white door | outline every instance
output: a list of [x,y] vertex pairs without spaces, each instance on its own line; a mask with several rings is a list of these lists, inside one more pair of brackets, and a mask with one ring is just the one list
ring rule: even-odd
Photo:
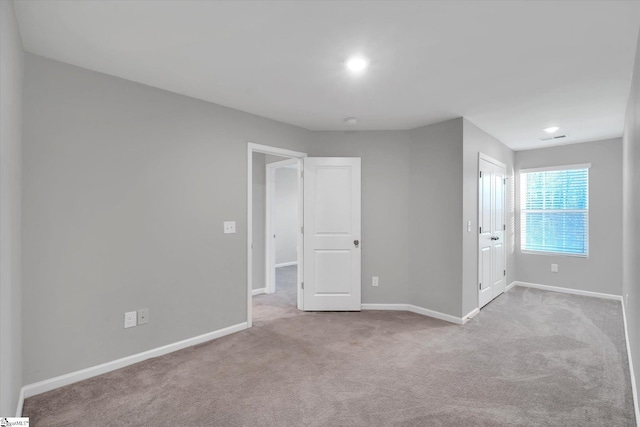
[[478,215],[479,221],[479,307],[481,308],[493,299],[505,291],[506,284],[505,249],[505,195],[506,179],[505,166],[498,162],[481,157],[479,161],[479,192],[478,203],[479,211]]
[[360,311],[361,307],[361,166],[360,158],[304,158],[304,242],[303,307],[305,311]]

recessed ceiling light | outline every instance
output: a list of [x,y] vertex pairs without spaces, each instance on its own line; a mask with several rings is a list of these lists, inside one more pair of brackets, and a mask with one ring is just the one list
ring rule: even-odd
[[553,126],[543,129],[543,131],[550,134],[553,133],[557,132],[559,129],[559,127],[557,126]]
[[368,63],[366,59],[362,57],[353,57],[346,61],[346,66],[349,70],[353,72],[358,73],[362,71],[367,67]]
[[356,117],[348,117],[344,119],[344,122],[348,125],[352,126],[357,124],[358,122],[358,118]]

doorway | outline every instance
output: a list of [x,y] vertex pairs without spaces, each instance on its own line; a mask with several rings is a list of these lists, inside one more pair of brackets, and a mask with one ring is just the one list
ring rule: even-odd
[[[291,219],[295,224],[295,230],[300,230],[302,200],[301,177],[302,159],[307,156],[305,153],[257,144],[248,143],[248,207],[247,216],[248,220],[247,229],[247,321],[248,327],[252,327],[253,296],[270,291],[275,291],[275,277],[271,276],[273,269],[267,259],[275,255],[270,248],[272,242],[267,237],[267,226],[268,222],[266,205],[267,201],[267,165],[284,161],[290,167],[295,168],[297,193],[296,197],[300,212]],[[296,250],[295,259],[289,262],[295,263],[296,271],[293,277],[286,276],[289,281],[295,280],[296,306],[301,309],[301,293],[299,289],[303,268],[303,264],[301,251]],[[296,246],[302,248],[302,234],[298,232],[295,236]]]
[[[266,178],[265,205],[265,293],[274,293],[284,286],[289,293],[298,265],[298,242],[300,206],[298,182],[299,168],[298,159],[289,159],[277,161],[268,155],[265,159]],[[296,299],[295,305],[299,305]]]
[[[292,160],[297,164],[298,212],[296,223],[297,242],[296,297],[298,310],[313,311],[361,311],[361,158],[323,157],[310,158],[304,153],[256,144],[248,143],[247,236],[247,327],[253,326],[253,294],[255,289],[267,288],[267,277],[271,272],[266,270],[266,265],[255,267],[254,259],[260,257],[261,247],[267,251],[269,239],[260,240],[267,235],[259,230],[264,224],[266,231],[266,217],[254,211],[254,177],[266,176],[266,165],[263,173],[253,168],[265,163],[264,159],[254,161],[254,156],[277,156]],[[261,272],[265,278],[260,279]]]

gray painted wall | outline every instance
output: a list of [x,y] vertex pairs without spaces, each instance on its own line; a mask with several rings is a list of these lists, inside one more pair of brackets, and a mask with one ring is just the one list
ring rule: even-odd
[[252,232],[253,237],[252,268],[253,273],[252,280],[252,289],[260,289],[266,287],[266,253],[265,246],[266,186],[266,169],[265,154],[253,152],[252,157]]
[[297,262],[298,216],[298,173],[297,168],[282,167],[275,170],[275,195],[274,193],[275,204],[273,207],[273,220],[276,238],[275,241],[275,264]]
[[23,51],[12,1],[0,1],[0,8],[0,344],[0,416],[14,416],[16,409],[19,392],[22,385],[22,323],[21,319],[22,305],[21,267],[21,180]]
[[[462,316],[477,307],[477,234],[474,241],[461,233],[466,229],[466,218],[463,223],[463,203],[466,217],[468,211],[473,212],[470,218],[477,223],[477,179],[477,154],[480,150],[506,163],[512,172],[514,152],[467,121],[460,118],[409,131],[369,132],[313,132],[310,156],[356,156],[362,158],[363,249],[363,264],[362,275],[363,303],[408,303],[455,316]],[[380,276],[380,287],[371,287],[371,278],[374,274]],[[511,278],[515,269],[513,253],[508,260]],[[474,275],[463,288],[463,272]],[[463,247],[466,253],[473,252],[470,262],[462,259]],[[463,289],[467,300],[462,304]]]
[[[345,132],[312,132],[309,156],[327,156],[362,157],[362,163],[362,277],[362,303],[407,303],[409,279],[409,202],[410,198],[409,185],[410,133],[405,131]],[[371,279],[374,275],[379,277],[379,287],[371,287]]]
[[[506,266],[507,274],[506,281],[507,285],[515,280],[515,217],[514,200],[515,196],[514,187],[514,170],[515,152],[496,139],[465,119],[463,123],[464,138],[463,151],[463,220],[462,224],[463,242],[462,266],[463,274],[462,317],[478,307],[478,201],[479,153],[483,153],[506,165],[507,183],[505,209],[505,218],[507,229],[505,234],[506,242]],[[471,231],[467,233],[467,223],[470,219],[471,223]]]
[[636,386],[640,388],[640,224],[640,81],[640,39],[637,46],[633,77],[627,109],[623,140],[623,248],[622,252],[623,262],[623,286],[622,293],[626,310],[627,323],[631,353],[634,364]]
[[[520,238],[519,229],[516,238],[516,279],[520,281],[611,294],[622,295],[622,148],[620,139],[607,140],[516,152],[516,183],[519,187],[519,169],[574,164],[591,163],[589,174],[589,258],[578,257],[525,254],[520,252]],[[519,193],[516,202],[516,222],[520,223],[520,200]],[[558,263],[559,273],[551,273],[551,263]]]
[[409,261],[409,303],[428,309],[455,316],[462,316],[462,280],[461,257],[462,252],[463,164],[463,119],[459,118],[421,128],[411,131],[410,156],[408,235]]
[[[247,141],[307,152],[305,144],[309,131],[36,56],[25,55],[23,193],[23,292],[28,312],[23,317],[24,383],[31,383],[99,364],[246,321]],[[149,307],[150,324],[123,330],[123,312]],[[237,220],[237,234],[223,234],[224,220]]]

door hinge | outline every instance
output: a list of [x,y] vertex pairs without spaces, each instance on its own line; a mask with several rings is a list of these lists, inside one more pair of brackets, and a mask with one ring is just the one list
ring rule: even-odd
[[301,282],[301,289],[304,289],[304,282]]
[[503,230],[506,231],[506,224],[503,224]]
[[301,229],[301,233],[304,234],[304,226],[302,226]]
[[482,290],[482,283],[479,283],[479,289]]
[[481,235],[482,231],[482,227],[479,227],[479,232]]
[[507,180],[505,177],[503,180],[503,184],[506,185],[507,181]]
[[503,270],[503,275],[506,276],[506,270]]
[[482,171],[480,171],[479,174],[480,178],[482,178]]

